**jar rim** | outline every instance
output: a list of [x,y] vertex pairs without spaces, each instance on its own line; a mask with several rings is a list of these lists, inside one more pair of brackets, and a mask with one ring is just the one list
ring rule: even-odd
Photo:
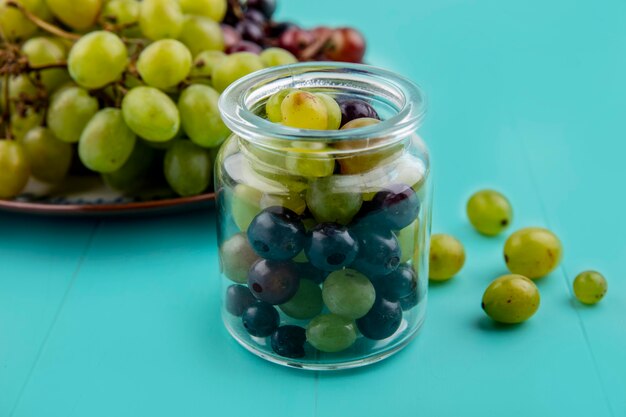
[[[414,133],[421,123],[426,112],[426,99],[420,87],[407,78],[385,69],[365,64],[351,64],[336,62],[307,62],[269,68],[252,73],[232,83],[222,94],[219,100],[219,107],[224,123],[238,136],[256,141],[266,139],[276,140],[323,141],[328,142],[377,138],[396,137]],[[337,79],[349,81],[358,77],[373,84],[377,83],[378,87],[393,90],[393,94],[399,99],[397,113],[375,125],[347,130],[311,130],[294,128],[275,123],[258,116],[250,107],[279,90],[301,83],[308,84],[297,86],[311,88],[324,86],[306,81],[312,74],[323,74],[328,79]],[[273,89],[269,87],[264,91],[251,93],[273,83],[277,85]]]

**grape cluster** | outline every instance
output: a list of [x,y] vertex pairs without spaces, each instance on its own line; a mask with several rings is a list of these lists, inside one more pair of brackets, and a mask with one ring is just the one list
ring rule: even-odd
[[[252,337],[270,337],[272,350],[278,355],[291,358],[301,358],[318,351],[330,353],[343,351],[353,346],[359,338],[376,341],[392,338],[399,330],[405,313],[412,311],[419,301],[416,239],[421,202],[417,192],[420,184],[384,183],[366,200],[358,189],[347,190],[340,184],[346,176],[335,166],[359,153],[360,144],[352,144],[354,152],[339,156],[319,143],[299,143],[300,152],[272,156],[272,161],[283,166],[290,178],[307,178],[306,186],[286,198],[269,198],[259,189],[240,183],[232,187],[229,210],[240,231],[221,244],[220,253],[224,276],[238,284],[229,286],[226,291],[226,310],[241,319],[242,326]],[[371,104],[359,99],[336,99],[333,95],[301,89],[286,89],[267,99],[264,116],[276,123],[299,129],[337,130],[359,124],[362,120],[380,122],[378,114]],[[363,173],[373,167],[354,163]],[[350,151],[344,144],[331,144],[339,150]]]
[[122,192],[133,193],[149,185],[166,184],[178,195],[189,196],[204,192],[210,187],[213,161],[217,149],[230,133],[221,119],[217,104],[220,93],[234,81],[250,73],[267,67],[295,63],[299,60],[324,59],[357,62],[362,60],[365,44],[357,30],[346,28],[307,31],[292,24],[273,20],[276,4],[274,0],[89,0],[77,2],[66,0],[0,0],[0,110],[2,114],[0,121],[0,198],[12,198],[22,191],[31,177],[50,183],[60,183],[68,174],[91,172],[101,175],[107,185]]

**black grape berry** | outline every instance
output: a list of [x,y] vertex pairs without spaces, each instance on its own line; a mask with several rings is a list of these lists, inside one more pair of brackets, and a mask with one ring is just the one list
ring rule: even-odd
[[398,267],[396,270],[385,276],[379,277],[373,281],[377,294],[380,295],[390,301],[398,301],[416,293],[417,285],[417,276],[412,267],[405,264]]
[[302,250],[306,235],[304,225],[296,213],[286,208],[274,206],[265,209],[256,216],[251,223],[247,231],[249,242],[256,253],[263,258],[271,260],[287,260],[293,258]]
[[357,99],[344,99],[338,101],[342,114],[341,127],[353,120],[363,118],[371,118],[380,120],[379,115],[373,107],[365,101]]
[[404,184],[393,184],[384,188],[384,190],[377,193],[372,200],[372,215],[376,216],[382,223],[394,230],[399,230],[411,224],[418,216],[421,204],[416,192],[409,186]]
[[285,261],[258,260],[251,268],[248,275],[248,286],[255,297],[260,300],[275,305],[282,304],[290,300],[295,294],[299,287],[299,270],[296,263]]
[[246,286],[240,285],[230,285],[226,292],[226,308],[228,312],[236,316],[241,316],[246,309],[257,301],[257,300]]
[[266,337],[270,335],[278,328],[279,322],[279,315],[276,309],[270,304],[262,302],[256,302],[256,303],[247,308],[243,313],[242,320],[243,325],[252,336],[262,337]]
[[306,332],[304,328],[293,325],[286,325],[278,328],[271,336],[271,345],[274,352],[281,356],[291,358],[301,358],[305,356],[305,352],[304,345],[306,341]]
[[359,247],[355,238],[346,227],[340,225],[335,223],[323,223],[318,225],[311,231],[310,236],[305,245],[305,253],[310,263],[314,266],[325,271],[334,271],[351,265],[357,255]]
[[375,340],[382,340],[393,335],[400,326],[402,319],[402,309],[400,303],[396,302],[392,302],[381,297],[378,297],[369,312],[363,317],[356,320],[357,327],[363,335],[367,338]]
[[371,278],[382,277],[396,270],[400,263],[401,255],[401,249],[398,240],[392,232],[386,231],[379,231],[372,229],[359,228],[355,230],[359,246],[359,252],[356,259],[351,267]]

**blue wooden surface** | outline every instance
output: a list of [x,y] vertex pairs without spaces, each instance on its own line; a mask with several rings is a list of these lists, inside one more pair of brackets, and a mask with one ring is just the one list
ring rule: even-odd
[[[212,211],[170,217],[141,219],[64,220],[0,214],[0,417],[254,415],[259,416],[493,416],[626,416],[626,279],[626,222],[624,216],[626,77],[626,2],[615,0],[573,2],[569,0],[506,2],[496,0],[282,1],[281,16],[295,17],[304,24],[350,24],[362,28],[370,41],[368,61],[404,73],[422,85],[431,101],[423,132],[434,156],[436,191],[434,231],[456,234],[467,245],[468,266],[451,282],[430,287],[429,316],[423,331],[412,345],[392,359],[366,369],[330,374],[305,373],[275,366],[253,357],[230,340],[220,323],[214,215]],[[464,202],[475,189],[488,186],[498,188],[510,197],[516,210],[513,229],[534,225],[548,226],[561,236],[566,249],[562,267],[538,283],[542,296],[541,309],[532,320],[518,327],[500,328],[486,319],[479,307],[482,292],[491,280],[506,271],[500,255],[505,237],[490,239],[475,234],[464,217]],[[590,309],[572,301],[570,287],[575,274],[590,267],[603,271],[609,280],[609,293],[602,303]]]

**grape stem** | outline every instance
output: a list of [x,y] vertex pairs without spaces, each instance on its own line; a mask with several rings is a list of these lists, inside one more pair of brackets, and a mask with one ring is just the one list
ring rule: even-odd
[[327,32],[316,39],[313,43],[303,50],[300,54],[300,59],[306,61],[310,60],[314,58],[321,52],[325,49],[332,36],[332,31]]
[[239,20],[243,20],[244,16],[243,10],[241,4],[239,0],[228,0],[228,2],[232,9],[234,14]]
[[77,34],[72,33],[65,31],[60,28],[45,21],[35,15],[28,10],[21,4],[14,0],[8,0],[6,4],[8,6],[16,8],[22,12],[26,18],[36,25],[40,28],[50,33],[60,37],[72,40],[78,40],[81,36]]
[[11,130],[10,99],[9,74],[7,71],[4,75],[4,97],[5,107],[4,112],[2,117],[5,122],[5,134],[7,140],[13,140],[12,128]]
[[29,72],[47,70],[45,69],[63,68],[67,68],[67,62],[59,62],[57,63],[53,63],[40,66],[28,66],[27,71]]

